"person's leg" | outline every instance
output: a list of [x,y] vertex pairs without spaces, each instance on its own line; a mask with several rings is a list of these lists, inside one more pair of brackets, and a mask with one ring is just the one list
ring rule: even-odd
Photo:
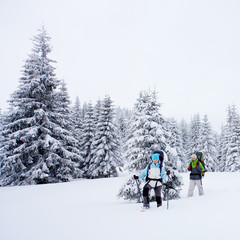
[[202,183],[202,180],[196,180],[196,182],[198,189],[200,197],[201,195],[205,195],[204,194]]
[[196,182],[195,184],[195,180],[192,180],[190,179],[189,187],[188,192],[188,197],[192,197],[193,196],[193,192],[195,187]]
[[143,189],[143,205],[145,206],[149,206],[149,191],[150,191],[152,187],[148,184],[146,184]]
[[157,186],[159,187],[154,188],[156,198],[157,206],[158,207],[162,206],[161,190],[161,186]]

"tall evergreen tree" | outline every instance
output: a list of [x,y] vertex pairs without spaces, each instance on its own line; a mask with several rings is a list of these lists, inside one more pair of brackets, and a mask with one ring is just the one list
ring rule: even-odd
[[94,107],[94,117],[95,125],[97,125],[100,118],[102,105],[102,101],[99,99]]
[[186,154],[188,152],[189,142],[189,126],[186,121],[182,119],[179,125],[180,136],[181,136],[183,148],[184,148]]
[[129,127],[132,117],[132,111],[131,111],[127,109],[117,108],[116,112],[116,116],[115,120],[117,128],[117,135],[118,135],[120,140],[119,145],[120,150],[123,156],[123,164],[125,164],[125,161],[127,157],[125,153],[126,153],[127,149],[127,145],[126,142],[129,135]]
[[71,119],[73,127],[73,130],[75,138],[79,141],[81,140],[82,130],[82,116],[80,104],[79,98],[77,97],[74,105],[71,110]]
[[206,170],[209,171],[216,171],[217,167],[216,158],[216,147],[212,129],[210,123],[209,123],[207,115],[204,115],[202,125],[201,124],[200,145],[199,150],[203,152],[204,156],[204,161]]
[[[66,85],[64,81],[61,81],[59,87],[59,91],[56,92],[55,103],[54,102],[55,108],[51,113],[52,121],[57,127],[57,132],[53,129],[52,133],[55,134],[55,139],[60,139],[63,147],[65,151],[65,159],[66,163],[63,166],[63,173],[68,171],[69,179],[76,178],[81,176],[81,170],[83,166],[83,160],[81,157],[80,144],[78,140],[74,134],[75,125],[72,124],[70,104],[72,102],[70,101]],[[61,131],[59,131],[59,126],[61,127]]]
[[85,113],[84,121],[83,122],[81,140],[81,145],[82,153],[84,161],[84,176],[88,176],[89,166],[89,164],[91,160],[93,157],[93,143],[95,135],[96,128],[94,120],[94,109],[91,103],[90,102],[87,106]]
[[98,121],[96,127],[96,131],[93,144],[93,156],[90,161],[89,164],[88,176],[91,178],[97,178],[117,176],[120,169],[122,165],[121,161],[121,157],[118,146],[119,146],[118,137],[116,133],[116,127],[114,124],[114,112],[113,103],[110,97],[106,96],[102,102],[98,117]]
[[240,122],[240,118],[237,112],[235,104],[228,108],[228,140],[226,156],[225,169],[225,171],[239,171],[240,169],[240,128],[239,124]]
[[85,118],[85,117],[88,107],[88,103],[85,102],[82,107],[81,112],[81,116],[83,122]]
[[169,137],[168,137],[167,141],[169,145],[173,150],[175,153],[176,154],[172,154],[172,159],[171,159],[173,166],[176,166],[176,169],[181,172],[185,172],[187,163],[186,160],[186,152],[183,147],[182,139],[180,133],[176,120],[172,119],[169,119],[167,125],[167,129],[169,133]]
[[[171,171],[172,173],[168,183],[171,188],[169,192],[169,196],[171,199],[179,197],[179,192],[181,188],[182,182],[177,170],[173,163],[173,156],[176,157],[176,151],[166,142],[170,134],[167,134],[165,127],[163,118],[159,111],[160,105],[157,100],[157,95],[155,91],[142,91],[133,109],[133,117],[130,128],[129,140],[127,142],[127,154],[129,163],[127,167],[131,172],[135,171],[139,172],[146,168],[150,162],[150,157],[154,150],[161,150],[165,152],[165,157],[164,162],[166,169]],[[135,181],[131,177],[121,188],[117,197],[121,197],[127,200],[135,200],[139,202],[141,198]],[[166,199],[167,190],[164,184],[163,189],[163,198]],[[143,180],[140,180],[141,184],[143,184]]]
[[165,150],[166,146],[166,132],[163,126],[164,121],[162,116],[159,111],[160,105],[157,101],[156,92],[146,91],[142,91],[134,107],[133,112],[133,116],[132,123],[130,129],[130,134],[129,139],[127,142],[127,150],[128,162],[130,163],[128,167],[129,170],[142,170],[146,167],[149,162],[149,157],[153,151],[158,149]]
[[226,126],[222,126],[221,130],[221,134],[219,140],[219,145],[217,147],[218,152],[217,157],[217,161],[218,171],[222,172],[225,171],[226,158],[228,142],[227,130],[227,126],[225,125]]
[[201,146],[200,145],[200,140],[201,122],[200,116],[199,114],[195,114],[191,121],[190,127],[189,138],[189,143],[187,155],[188,155],[188,159],[190,159],[191,154],[197,151],[200,151]]
[[81,159],[75,146],[75,140],[72,136],[71,132],[64,128],[66,125],[62,118],[66,118],[67,110],[68,100],[64,100],[62,91],[57,91],[60,82],[56,77],[54,72],[55,70],[52,64],[56,62],[49,59],[48,55],[51,51],[50,43],[50,38],[43,27],[33,39],[34,46],[31,53],[26,61],[22,71],[23,75],[20,81],[19,88],[11,95],[10,105],[13,109],[8,113],[6,122],[3,131],[4,139],[4,145],[0,156],[1,162],[1,186],[10,185],[35,184],[67,181],[74,177],[79,177],[81,174],[78,165]]

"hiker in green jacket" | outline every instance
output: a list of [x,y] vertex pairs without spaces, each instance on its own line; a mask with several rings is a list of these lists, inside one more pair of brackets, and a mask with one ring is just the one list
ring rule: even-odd
[[189,164],[188,167],[188,171],[191,171],[190,176],[190,181],[188,193],[188,197],[194,196],[193,195],[193,193],[196,185],[197,185],[199,193],[199,195],[203,195],[204,194],[203,190],[202,181],[202,176],[204,172],[204,168],[202,164],[197,158],[196,154],[192,154],[192,160]]

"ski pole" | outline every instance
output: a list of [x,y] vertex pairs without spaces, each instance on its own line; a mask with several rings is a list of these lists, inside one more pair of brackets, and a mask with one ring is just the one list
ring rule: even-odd
[[[168,198],[169,190],[169,186],[167,185],[168,186],[167,189],[167,209],[169,209],[169,202]],[[168,176],[168,184],[169,182],[169,174]]]
[[135,178],[137,186],[139,195],[140,196],[140,200],[143,202],[141,193],[139,185],[139,181],[136,179]]

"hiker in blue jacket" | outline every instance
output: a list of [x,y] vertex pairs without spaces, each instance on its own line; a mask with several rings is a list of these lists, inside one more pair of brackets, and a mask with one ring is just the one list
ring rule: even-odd
[[166,176],[170,174],[170,170],[168,170],[166,174],[163,164],[164,155],[163,151],[154,151],[154,152],[151,156],[151,162],[139,176],[134,175],[135,180],[136,179],[141,179],[146,178],[146,183],[144,187],[143,188],[143,208],[149,208],[149,191],[153,188],[155,192],[157,207],[159,207],[162,205],[161,190],[162,185],[162,181],[168,177]]

